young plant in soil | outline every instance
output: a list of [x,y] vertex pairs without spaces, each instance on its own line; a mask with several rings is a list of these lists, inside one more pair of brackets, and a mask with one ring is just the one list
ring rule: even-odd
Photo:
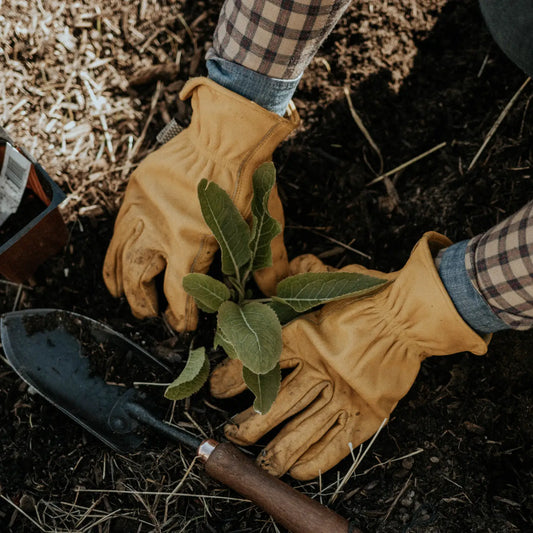
[[[217,328],[214,340],[214,348],[221,347],[230,358],[241,360],[243,367],[243,380],[255,396],[254,409],[262,415],[269,410],[277,395],[282,380],[279,362],[282,349],[282,325],[315,307],[331,301],[349,297],[361,297],[383,284],[385,280],[357,273],[341,272],[303,273],[288,277],[278,284],[276,296],[269,298],[254,299],[247,283],[254,272],[272,265],[271,240],[282,231],[280,224],[270,216],[267,208],[268,200],[276,178],[276,172],[273,163],[265,163],[258,168],[253,176],[252,220],[249,226],[232,202],[228,194],[215,183],[202,180],[197,189],[203,217],[220,245],[223,282],[205,274],[193,273],[184,277],[183,284],[185,291],[194,298],[199,309],[208,313],[217,313]],[[172,400],[182,399],[196,393],[208,378],[210,369],[205,347],[191,348],[185,368],[176,380],[166,388],[165,397]]]

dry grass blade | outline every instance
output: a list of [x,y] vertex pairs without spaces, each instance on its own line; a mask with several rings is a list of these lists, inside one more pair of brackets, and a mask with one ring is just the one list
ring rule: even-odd
[[[379,461],[375,464],[358,474],[357,477],[365,476],[375,469],[378,468],[382,468],[393,463],[409,458],[424,452],[423,448],[417,448],[416,450],[407,454],[389,459],[385,461]],[[336,488],[340,482],[340,472],[338,472],[338,478],[336,482],[328,485],[323,490],[321,487],[319,493],[321,497],[330,493],[331,489]],[[360,459],[362,451],[360,447],[356,456],[353,458],[354,462],[360,463]],[[352,495],[361,489],[357,488],[343,497],[343,499],[349,499]],[[353,455],[353,449],[352,451],[352,457]]]
[[516,92],[502,111],[491,128],[486,137],[482,145],[474,157],[469,165],[467,170],[470,171],[475,165],[481,155],[497,130],[507,115],[522,92],[528,84],[532,78],[528,77]]
[[380,167],[379,174],[381,174],[383,170],[383,160],[380,149],[374,141],[361,119],[355,109],[352,102],[349,90],[345,85],[344,92],[350,111],[352,118],[372,148],[378,156],[380,163]]
[[30,516],[25,512],[18,506],[8,498],[1,494],[0,493],[0,498],[1,498],[14,508],[26,518],[34,525],[38,528],[38,530],[44,533],[53,533],[52,530],[46,529],[44,529],[42,525],[37,522]]
[[32,288],[31,286],[18,283],[3,279],[0,279],[0,284],[2,284],[17,287],[22,286],[24,290],[33,290],[33,286]]
[[414,451],[396,458],[392,458],[386,461],[379,462],[371,467],[364,471],[361,475],[365,475],[376,468],[383,467],[392,463],[406,459],[424,452],[424,448],[419,448]]
[[90,489],[78,488],[75,492],[88,493],[99,493],[122,494],[128,494],[132,495],[136,494],[143,495],[152,495],[195,498],[214,499],[243,502],[251,502],[247,499],[227,496],[221,496],[209,494],[200,494],[196,493],[192,494],[184,493],[176,493],[173,491],[142,491],[119,489]]
[[15,299],[14,305],[13,306],[12,311],[16,311],[18,307],[22,293],[23,287],[22,283],[21,285],[20,283],[17,289],[17,293]]
[[[133,495],[136,500],[140,502],[147,512],[154,526],[156,533],[162,533],[161,525],[159,523],[155,514],[153,510],[144,499],[140,494],[134,492]],[[159,497],[158,493],[155,498]]]
[[118,509],[112,512],[107,513],[97,519],[93,522],[83,527],[79,532],[88,533],[93,532],[98,525],[99,530],[102,524],[108,523],[122,512]]
[[172,493],[166,497],[165,506],[164,517],[163,522],[166,523],[168,519],[169,505],[172,498],[178,493],[186,479],[188,478],[196,462],[199,457],[195,456],[187,469],[184,474],[182,478],[178,483]]
[[392,169],[382,174],[371,181],[366,185],[369,186],[374,185],[374,184],[384,180],[386,178],[408,167],[431,154],[445,147],[447,143],[446,142],[442,142],[432,148]]
[[390,515],[400,499],[405,492],[411,482],[412,474],[410,474],[409,477],[393,501],[386,514],[384,518],[383,517],[383,522],[387,521]]
[[198,423],[196,422],[190,414],[189,412],[185,411],[184,413],[185,415],[205,439],[209,438],[208,437],[208,436]]
[[184,28],[186,32],[191,40],[192,44],[196,52],[197,46],[196,40],[190,26],[188,24],[183,15],[179,14],[178,13],[177,18]]
[[[328,504],[331,505],[336,500],[342,489],[354,473],[368,452],[370,450],[381,431],[386,424],[389,418],[385,418],[376,432],[366,447],[362,443],[359,447],[359,451],[357,457],[355,457],[352,465],[341,481],[337,485],[336,489],[330,498]],[[350,448],[352,451],[351,442],[350,444]]]
[[102,526],[108,526],[115,519],[135,521],[136,525],[140,523],[145,524],[145,520],[132,515],[130,511],[119,509],[113,511],[96,509],[95,504],[99,504],[102,500],[102,496],[89,507],[66,502],[55,503],[51,502],[40,502],[39,505],[44,506],[44,510],[42,514],[42,524],[45,520],[51,524],[48,531],[51,533],[71,533],[75,531],[78,533],[90,533],[94,531],[103,531]]
[[371,259],[371,256],[361,251],[356,249],[349,245],[329,236],[314,230],[314,229],[307,227],[300,226],[299,228],[307,230],[314,234],[332,242],[343,248],[359,255],[367,259]]
[[88,508],[86,508],[84,513],[80,516],[78,521],[76,524],[77,529],[78,528],[82,526],[81,525],[87,518],[91,516],[94,510],[99,504],[102,498],[102,496],[101,496]]
[[122,176],[125,177],[128,175],[130,168],[131,161],[135,158],[141,146],[144,141],[148,128],[155,114],[162,87],[162,82],[158,80],[157,85],[152,98],[150,107],[150,111],[141,133],[135,144],[132,149],[128,155],[127,161],[122,173]]

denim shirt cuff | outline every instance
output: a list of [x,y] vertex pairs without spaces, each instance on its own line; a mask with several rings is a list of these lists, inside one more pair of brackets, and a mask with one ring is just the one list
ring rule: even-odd
[[242,66],[211,54],[206,63],[208,72],[208,77],[220,85],[238,94],[279,115],[283,116],[302,76],[291,80],[271,78]]
[[499,319],[485,300],[474,286],[467,272],[465,265],[465,254],[468,241],[465,240],[455,244],[444,250],[438,255],[440,260],[438,271],[442,281],[455,307],[463,319],[471,328],[480,333],[492,333],[500,330],[509,329],[509,326]]

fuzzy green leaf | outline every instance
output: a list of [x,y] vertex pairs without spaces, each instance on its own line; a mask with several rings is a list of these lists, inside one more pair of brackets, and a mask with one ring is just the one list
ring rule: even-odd
[[281,232],[281,225],[268,213],[268,201],[276,179],[276,171],[273,163],[269,162],[261,165],[255,172],[253,176],[253,186],[254,194],[251,208],[253,216],[250,246],[252,258],[252,272],[272,265],[271,240]]
[[281,373],[280,366],[278,363],[272,370],[265,374],[256,374],[243,366],[243,378],[246,384],[256,397],[253,404],[254,410],[260,414],[264,414],[268,412],[277,396],[281,382]]
[[221,346],[225,352],[230,359],[237,359],[237,354],[234,347],[222,333],[218,328],[214,337],[214,350]]
[[222,303],[230,298],[230,290],[225,284],[207,275],[198,273],[187,274],[183,279],[183,286],[186,292],[194,298],[197,305],[201,310],[210,313],[216,312]]
[[281,324],[284,325],[298,317],[300,313],[296,311],[289,305],[278,300],[273,300],[267,304],[270,308],[274,310]]
[[209,361],[203,346],[190,351],[188,360],[182,372],[167,388],[164,395],[167,399],[174,400],[180,400],[190,396],[199,391],[208,378],[209,374]]
[[243,305],[239,305],[228,300],[220,306],[218,314],[218,329],[223,337],[232,347],[236,355],[248,369],[257,374],[265,374],[273,369],[279,360],[282,348],[281,326],[275,312],[269,307],[261,303],[254,302]]
[[250,230],[248,226],[226,192],[215,183],[202,179],[198,186],[198,194],[203,216],[207,224],[213,233],[221,248],[222,272],[230,277],[236,275],[242,267],[251,261],[251,254],[248,244],[250,240]]
[[304,273],[289,277],[280,282],[277,287],[277,296],[272,299],[289,305],[296,311],[301,313],[321,304],[332,301],[355,296],[362,297],[374,291],[380,286],[386,284],[387,280],[358,273],[344,272],[323,272],[319,273]]

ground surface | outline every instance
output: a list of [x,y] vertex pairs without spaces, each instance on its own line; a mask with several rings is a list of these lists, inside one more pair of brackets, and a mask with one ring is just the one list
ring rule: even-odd
[[[491,41],[473,0],[390,0],[383,2],[354,2],[305,74],[295,100],[304,125],[275,155],[288,226],[286,237],[291,256],[304,252],[322,253],[334,265],[358,262],[388,271],[402,266],[413,244],[425,230],[437,229],[456,241],[475,235],[520,208],[531,196],[533,112],[530,108],[533,86],[526,87],[471,170],[469,165],[504,107],[525,80],[525,75],[510,63]],[[69,196],[62,209],[71,235],[66,249],[39,269],[31,287],[0,283],[0,311],[49,306],[73,310],[103,321],[157,354],[171,358],[178,371],[184,340],[175,338],[160,319],[141,322],[133,318],[126,303],[109,297],[99,274],[129,171],[155,145],[155,134],[172,115],[185,123],[190,109],[177,101],[177,93],[187,77],[204,73],[203,58],[222,2],[88,1],[69,3],[51,0],[34,3],[8,0],[1,9],[0,30],[3,72],[0,87],[0,120],[17,140],[32,150]],[[357,470],[342,488],[332,508],[368,532],[491,532],[533,531],[533,335],[529,333],[496,334],[485,358],[464,354],[427,360],[412,390],[402,401]],[[44,401],[32,395],[6,364],[0,370],[0,532],[272,532],[279,531],[267,515],[210,479],[194,464],[190,452],[155,438],[134,455],[115,454]],[[166,415],[199,436],[199,428],[220,439],[225,419],[237,411],[240,403],[216,402],[205,390]],[[305,484],[285,481],[326,503],[351,465],[350,458],[319,480]],[[142,67],[174,62],[172,78],[138,84]],[[353,119],[343,88],[348,87],[354,107],[381,152],[383,164]],[[368,187],[377,174],[393,169],[445,141],[447,146]],[[333,242],[332,238],[371,256],[369,260]]]

